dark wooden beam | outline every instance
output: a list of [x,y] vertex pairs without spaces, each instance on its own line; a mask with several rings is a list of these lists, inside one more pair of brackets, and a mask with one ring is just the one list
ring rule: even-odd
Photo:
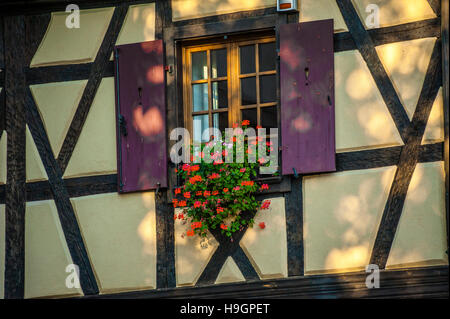
[[5,99],[5,87],[4,89],[5,83],[5,64],[4,60],[5,60],[4,37],[4,31],[3,33],[4,24],[3,17],[0,17],[0,86],[2,89],[0,93],[0,139],[5,128],[6,126],[5,118],[6,120]]
[[338,274],[313,275],[297,277],[291,277],[284,279],[214,285],[206,287],[181,287],[173,289],[139,291],[95,296],[82,297],[80,298],[127,299],[173,298],[182,299],[218,298],[224,299],[229,298],[289,298],[319,299],[354,298],[448,298],[449,293],[448,276],[448,265],[434,267],[416,268],[400,270],[380,270],[380,289],[368,289],[365,284],[367,273],[361,272]]
[[122,4],[115,8],[114,13],[112,17],[107,31],[94,61],[90,70],[89,78],[70,126],[58,156],[57,161],[62,173],[64,173],[82,130],[83,126],[88,114],[94,98],[108,65],[111,54],[128,9],[128,4]]
[[351,0],[336,0],[344,20],[355,43],[363,58],[366,62],[384,101],[404,142],[406,141],[407,130],[410,122],[407,114],[389,77],[384,68],[379,58],[375,49],[375,45],[370,35],[360,20]]
[[440,16],[441,14],[441,0],[428,0],[429,3],[432,9],[437,16]]
[[[399,161],[402,146],[393,147],[369,150],[355,151],[336,154],[337,171],[343,171],[365,169],[397,165]],[[117,174],[91,176],[63,179],[64,184],[71,198],[106,193],[112,193],[117,191]],[[50,185],[48,181],[40,181],[26,183],[27,201],[49,200],[53,198],[51,191]],[[440,161],[444,160],[444,143],[438,143],[421,145],[418,159],[419,163]],[[257,194],[258,201],[292,191],[291,176],[284,176],[279,183],[266,181],[271,186],[269,190]],[[0,185],[0,204],[5,204],[5,185]]]
[[36,105],[34,101],[30,90],[28,89],[26,101],[26,113],[27,123],[47,174],[50,187],[58,212],[59,218],[72,259],[74,263],[79,266],[80,272],[80,283],[84,294],[98,294],[98,288],[93,270],[87,253],[73,208],[71,204],[69,195],[62,180],[62,172],[55,160],[45,128]]
[[412,121],[407,131],[406,141],[406,145],[402,148],[397,169],[386,204],[373,249],[370,263],[378,265],[381,269],[385,267],[390,251],[403,208],[409,185],[417,163],[419,159],[420,146],[430,112],[440,86],[441,68],[441,45],[439,39],[435,44],[423,85]]
[[450,220],[449,211],[449,150],[449,71],[449,4],[449,0],[441,0],[441,30],[442,52],[442,86],[444,114],[444,144],[445,178],[445,197],[446,201],[447,223],[447,253],[450,246],[449,241],[449,224]]
[[24,14],[28,15],[44,13],[65,11],[67,5],[72,4],[77,4],[81,10],[86,9],[101,8],[105,7],[118,6],[122,4],[127,4],[131,5],[149,3],[155,2],[160,0],[79,0],[75,1],[71,0],[3,0],[0,4],[0,16],[5,15],[11,15]]
[[25,264],[25,212],[26,198],[25,185],[26,181],[25,162],[26,129],[25,122],[25,76],[23,69],[25,58],[23,50],[25,46],[25,22],[23,16],[4,17],[5,72],[6,110],[7,152],[7,179],[5,191],[5,252],[4,295],[6,299],[24,297]]

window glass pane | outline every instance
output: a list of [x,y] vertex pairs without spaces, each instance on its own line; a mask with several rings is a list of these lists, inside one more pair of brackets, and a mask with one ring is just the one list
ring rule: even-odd
[[270,43],[263,43],[258,45],[259,49],[258,51],[259,59],[259,72],[262,72],[271,70],[275,70],[276,66],[276,60],[277,56],[276,51],[276,47],[274,42]]
[[254,45],[250,45],[248,46],[244,46],[240,47],[240,68],[241,74],[245,74],[257,72],[255,70],[255,50]]
[[193,52],[192,55],[192,80],[194,81],[196,80],[207,79],[208,75],[207,62],[207,55],[206,51],[201,51],[199,52]]
[[218,128],[223,134],[223,132],[228,126],[228,112],[220,112],[218,113],[213,113],[213,127],[216,128]]
[[[262,127],[267,129],[272,128],[276,128],[277,126],[277,110],[276,106],[273,106],[269,107],[264,107],[260,108],[261,120],[261,125]],[[271,132],[267,131],[267,135]]]
[[203,83],[199,84],[193,84],[192,88],[193,96],[192,95],[193,111],[195,112],[208,110],[208,84],[206,83]]
[[203,131],[209,127],[208,120],[208,114],[204,114],[206,115],[201,115],[193,116],[193,140],[197,142],[207,142],[207,140],[202,140],[202,135]]
[[220,49],[216,50],[212,50],[210,53],[211,61],[211,76],[212,78],[223,77],[227,76],[227,50],[225,49]]
[[212,108],[214,109],[223,108],[227,108],[228,106],[228,96],[227,85],[227,81],[218,81],[212,83]]
[[242,121],[247,120],[251,121],[250,122],[249,128],[250,127],[256,128],[257,124],[257,109],[255,108],[251,108],[253,109],[245,109],[241,110],[241,115]]
[[256,77],[248,77],[250,78],[245,78],[241,79],[241,105],[251,105],[256,104]]
[[260,76],[260,103],[276,102],[276,75],[263,75],[265,76]]

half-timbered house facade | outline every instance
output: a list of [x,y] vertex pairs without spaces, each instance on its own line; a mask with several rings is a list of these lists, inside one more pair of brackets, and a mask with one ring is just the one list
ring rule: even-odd
[[[66,10],[71,1],[49,0],[41,1],[1,1],[0,6],[0,298],[62,298],[257,297],[448,297],[448,187],[449,183],[448,32],[448,0],[297,0],[297,10],[279,12],[276,0],[135,0],[72,1],[81,11]],[[265,178],[270,190],[256,194],[258,198],[271,200],[271,208],[257,213],[255,223],[264,222],[267,227],[245,227],[234,234],[232,241],[215,231],[206,239],[183,236],[187,227],[174,218],[173,191],[179,184],[169,153],[176,141],[170,139],[171,130],[185,126],[195,140],[203,127],[213,126],[221,129],[247,119],[254,125],[279,129],[280,175]],[[369,289],[366,285],[368,264],[380,268],[380,287]],[[150,141],[136,134],[140,129],[158,136]],[[71,274],[78,267],[80,286],[71,284]]]

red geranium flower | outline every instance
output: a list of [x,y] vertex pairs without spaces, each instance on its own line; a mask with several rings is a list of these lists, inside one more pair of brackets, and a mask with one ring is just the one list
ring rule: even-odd
[[188,230],[186,234],[188,235],[186,236],[194,236],[194,231],[192,230]]
[[259,223],[259,227],[262,229],[264,229],[266,227],[264,222],[260,222],[262,223]]
[[220,225],[221,229],[226,230],[228,229],[228,226],[224,224],[222,224]]
[[244,120],[244,122],[243,120],[241,124],[244,126],[246,126],[250,125],[250,121],[248,120]]

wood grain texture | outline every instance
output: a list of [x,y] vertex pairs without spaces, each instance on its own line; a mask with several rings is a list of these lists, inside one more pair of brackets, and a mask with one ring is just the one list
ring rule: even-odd
[[[173,170],[174,166],[169,162],[166,169],[168,188],[164,188],[159,190],[158,194],[155,194],[156,214],[157,244],[157,288],[171,288],[176,286],[175,263],[175,226],[173,217],[174,213],[174,209],[171,203],[171,190],[176,182],[176,175]],[[155,39],[160,40],[164,39],[165,29],[171,25],[172,21],[172,12],[171,1],[165,0],[156,2],[155,7],[156,16],[155,27]],[[175,105],[171,95],[175,89],[172,75],[165,72],[166,89],[164,98],[166,102],[166,136],[169,136],[170,132],[173,128],[178,127],[173,111]],[[170,62],[173,68],[175,62],[167,56],[167,51],[172,52],[172,48],[173,38],[169,43],[165,42],[163,48],[165,60],[165,65],[169,65]],[[168,146],[167,150],[171,149]]]
[[73,118],[62,146],[57,158],[57,162],[61,169],[61,172],[64,173],[77,142],[98,88],[100,84],[107,66],[111,62],[109,61],[115,43],[127,12],[128,6],[127,4],[121,4],[115,8],[114,12],[104,38],[94,61],[90,69],[89,78],[78,106]]
[[434,13],[438,16],[442,15],[441,14],[441,0],[428,0],[428,2],[430,5]]
[[380,270],[380,289],[367,289],[365,282],[368,273],[363,272],[340,274],[317,275],[294,277],[284,279],[225,284],[203,287],[182,287],[174,289],[139,291],[105,295],[80,297],[84,299],[132,299],[168,298],[185,299],[216,298],[250,298],[254,299],[269,298],[302,298],[311,299],[362,298],[448,298],[449,293],[448,276],[448,266],[417,268],[401,270]]
[[288,276],[300,276],[304,275],[304,253],[303,230],[303,178],[301,175],[297,178],[291,176],[292,180],[292,188],[291,192],[285,194],[286,231],[287,237],[288,267]]
[[45,169],[48,177],[48,182],[50,187],[67,244],[70,253],[74,264],[78,265],[80,270],[80,283],[84,294],[99,294],[98,286],[95,277],[87,252],[69,196],[62,179],[62,172],[54,157],[45,128],[32,96],[31,92],[28,88],[26,100],[26,115],[27,123]]
[[351,1],[352,0],[336,0],[342,15],[351,35],[358,49],[366,63],[373,78],[390,113],[402,139],[405,143],[407,135],[407,131],[410,122],[407,114],[389,77],[380,60],[375,49],[375,45],[370,35],[363,25]]
[[4,295],[5,299],[24,298],[25,262],[25,206],[26,200],[25,185],[26,181],[25,162],[26,129],[25,124],[25,75],[23,71],[25,56],[23,49],[25,45],[25,22],[23,16],[4,17],[5,71],[6,111],[5,115],[7,136],[7,179],[5,189],[5,250]]
[[449,243],[449,225],[450,221],[449,210],[449,149],[449,80],[449,11],[449,0],[441,0],[442,15],[441,16],[441,30],[442,52],[442,79],[443,83],[442,87],[444,111],[444,149],[445,171],[445,197],[446,201],[447,223],[447,251],[449,251],[450,244]]
[[381,268],[385,267],[401,215],[408,189],[414,170],[419,159],[420,146],[430,112],[440,86],[441,76],[441,45],[439,39],[435,44],[424,82],[414,114],[410,125],[407,130],[406,143],[400,154],[398,165],[386,204],[372,252],[371,260],[370,264],[376,264]]

